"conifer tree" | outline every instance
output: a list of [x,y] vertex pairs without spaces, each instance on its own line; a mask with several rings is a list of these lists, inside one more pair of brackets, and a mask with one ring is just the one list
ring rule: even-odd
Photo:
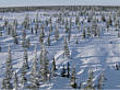
[[54,71],[57,70],[56,65],[56,61],[54,57],[53,59],[53,63],[52,61],[53,69]]
[[76,67],[73,67],[71,76],[70,80],[70,84],[73,88],[77,88],[76,78],[75,73],[76,75],[75,68]]
[[35,48],[34,54],[35,53],[33,64],[31,74],[30,81],[31,79],[31,87],[35,89],[39,88],[39,82],[38,73],[38,69],[37,64],[38,66],[37,59],[37,45]]
[[40,72],[39,72],[41,75],[41,80],[43,81],[47,81],[48,80],[49,68],[49,62],[47,56],[47,52],[45,46],[43,44],[42,49],[42,51],[40,57],[41,61],[40,59],[41,63],[40,61]]
[[14,19],[13,24],[15,27],[16,29],[18,25],[17,19]]
[[19,89],[18,80],[18,78],[16,72],[14,74],[14,89],[17,90]]
[[11,80],[13,73],[12,61],[11,48],[12,47],[8,46],[8,58],[6,64],[6,68],[9,70],[6,72],[10,77]]
[[57,26],[56,25],[55,34],[55,40],[57,41],[59,38],[59,31]]
[[35,33],[37,36],[39,25],[36,21],[35,28]]
[[51,25],[52,21],[52,17],[49,18],[49,22]]
[[12,59],[10,45],[8,48],[8,57],[6,63],[6,67],[5,78],[3,79],[2,86],[3,89],[12,89],[13,87],[12,83],[11,83],[13,72],[12,63]]
[[31,34],[35,33],[33,31],[33,27],[31,27]]
[[24,58],[23,56],[25,66],[28,70],[29,69],[28,60],[28,58],[27,49],[24,49]]
[[68,40],[70,43],[71,35],[71,28],[68,33]]
[[12,29],[10,24],[8,24],[7,29],[7,34],[10,35],[11,33],[11,29]]
[[42,45],[44,41],[44,27],[42,25],[42,29],[40,33],[39,40]]
[[75,23],[77,26],[79,23],[79,16],[76,16]]
[[25,30],[23,30],[22,37],[22,46],[25,47],[26,45],[26,34]]
[[66,38],[64,38],[64,52],[65,56],[70,57],[70,53],[68,45]]
[[26,87],[27,83],[27,76],[26,75],[29,68],[28,62],[28,58],[27,51],[25,48],[24,51],[23,64],[21,70],[21,77],[22,79],[21,80],[22,88],[26,88],[27,86]]
[[50,25],[50,32],[54,31],[53,30],[53,27],[51,23]]
[[29,14],[26,14],[23,24],[25,29],[29,29]]
[[94,90],[93,81],[94,76],[93,75],[93,71],[91,70],[89,70],[89,76],[88,77],[86,89],[90,90],[88,89],[90,89]]
[[39,20],[38,21],[39,17],[39,13],[37,11],[36,15],[35,22],[36,23],[38,24]]
[[0,44],[0,53],[2,51],[1,42]]
[[106,20],[104,15],[102,15],[102,18],[101,18],[104,23]]
[[0,27],[0,36],[2,36],[2,27]]
[[104,76],[103,72],[101,75],[100,73],[100,76],[98,80],[98,85],[97,86],[98,90],[102,90],[103,88]]
[[68,20],[66,20],[65,29],[65,33],[68,33],[70,29],[69,26]]
[[87,38],[86,37],[86,32],[84,28],[83,33],[83,39]]
[[57,71],[56,67],[56,63],[55,58],[53,58],[52,65],[52,76],[56,75],[55,74],[56,69]]
[[24,60],[23,65],[21,71],[21,84],[22,88],[26,88],[27,82],[27,75],[26,77],[27,71],[26,62]]
[[30,46],[30,38],[27,38],[26,41],[26,47],[29,48]]
[[16,35],[14,38],[14,43],[17,44],[18,44],[18,39]]
[[40,65],[41,67],[44,63],[43,60],[43,56],[42,58],[43,54],[42,56],[43,53],[43,49],[41,49],[40,54]]
[[69,79],[70,75],[70,65],[68,61],[67,66],[67,76]]
[[50,31],[48,35],[48,41],[47,39],[48,45],[49,47],[50,45]]

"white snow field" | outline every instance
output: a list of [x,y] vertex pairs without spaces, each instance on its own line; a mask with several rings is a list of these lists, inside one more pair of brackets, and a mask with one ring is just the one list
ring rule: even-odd
[[[91,25],[91,23],[88,23],[85,19],[87,18],[84,16],[80,16],[80,21],[81,21],[85,20],[83,25],[81,22],[80,26],[81,26],[79,30],[78,29],[74,22],[75,22],[75,18],[74,14],[73,16],[68,16],[62,17],[66,20],[72,18],[72,22],[71,37],[70,43],[68,44],[71,54],[71,58],[65,58],[63,57],[64,49],[64,38],[67,34],[65,33],[64,24],[59,27],[60,36],[58,41],[54,41],[54,33],[51,34],[51,45],[47,47],[47,37],[49,25],[46,27],[45,34],[45,42],[46,48],[48,52],[49,62],[51,66],[52,60],[52,58],[55,57],[58,70],[58,75],[60,75],[60,70],[62,65],[66,65],[68,61],[69,62],[71,67],[75,66],[76,72],[76,78],[77,83],[79,83],[83,82],[85,85],[88,78],[88,69],[92,69],[94,73],[94,77],[93,82],[96,84],[100,74],[104,72],[104,75],[106,79],[104,82],[104,89],[120,89],[120,70],[116,70],[115,68],[115,64],[120,62],[120,38],[118,38],[118,31],[115,31],[115,27],[111,26],[107,32],[106,27],[106,23],[101,22],[97,23],[100,28],[100,36],[98,37],[92,37],[83,39],[80,35],[82,34],[83,27],[87,27]],[[23,59],[23,54],[24,52],[21,44],[22,40],[22,31],[23,29],[21,25],[21,21],[22,23],[26,14],[29,14],[30,22],[30,26],[32,26],[35,24],[31,21],[36,17],[36,12],[34,11],[32,12],[22,12],[18,13],[12,12],[0,13],[0,17],[4,17],[2,18],[4,19],[0,20],[0,25],[2,26],[3,25],[5,20],[7,20],[12,23],[13,19],[17,19],[18,23],[19,23],[17,29],[18,38],[20,43],[17,45],[13,43],[13,37],[9,35],[7,35],[6,29],[3,30],[3,34],[0,38],[0,42],[2,49],[0,53],[0,89],[2,86],[2,81],[4,77],[5,73],[5,63],[7,59],[8,55],[8,45],[12,46],[11,47],[12,55],[12,61],[14,70],[16,71],[18,75],[18,79],[20,79],[20,68],[22,67]],[[40,89],[73,89],[70,85],[70,80],[69,78],[56,76],[57,77],[53,77],[50,81],[40,85]],[[40,54],[40,50],[41,46],[39,42],[39,32],[37,35],[33,34],[32,35],[30,30],[26,30],[27,35],[30,39],[30,48],[26,50],[28,50],[28,59],[30,67],[34,58],[34,48],[37,43],[37,57],[39,58]],[[44,21],[50,17],[52,17],[53,28],[53,32],[55,30],[54,26],[59,23],[56,23],[57,18],[52,15],[58,13],[57,11],[44,11],[42,10],[38,12],[39,16],[39,20],[41,20],[40,24],[46,22]],[[95,18],[99,19],[102,17],[98,14]],[[78,36],[79,40],[78,38],[78,44],[75,43]],[[108,18],[108,14],[105,14],[107,19]],[[78,13],[76,12],[75,12],[73,13]],[[108,12],[107,12],[105,13],[110,13]],[[37,31],[40,32],[40,31],[41,30]],[[46,16],[44,15],[47,14]]]

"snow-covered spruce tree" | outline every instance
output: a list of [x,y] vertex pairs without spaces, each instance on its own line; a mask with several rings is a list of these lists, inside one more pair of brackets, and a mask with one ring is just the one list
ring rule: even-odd
[[7,34],[10,35],[11,33],[12,26],[9,24],[8,25],[6,28],[7,30]]
[[17,20],[14,24],[13,22],[13,33],[14,31],[13,36],[17,36]]
[[18,44],[18,40],[17,36],[14,36],[14,43],[17,44]]
[[87,22],[90,23],[92,19],[93,15],[92,17],[93,13],[91,12],[88,16]]
[[70,75],[70,65],[68,61],[67,66],[67,76],[69,79]]
[[13,24],[15,26],[15,30],[17,28],[18,24],[18,23],[17,19],[14,19]]
[[91,27],[88,27],[87,30],[87,36],[88,38],[91,37]]
[[97,37],[100,37],[100,27],[97,27],[96,33],[97,31]]
[[104,75],[105,74],[101,73],[99,78],[98,81],[98,85],[97,86],[98,90],[102,90],[103,88],[104,76]]
[[69,29],[68,36],[68,40],[70,43],[71,35],[71,29]]
[[97,25],[96,18],[93,18],[92,25],[92,33],[95,35],[93,36],[97,36]]
[[42,51],[40,57],[40,69],[39,73],[41,74],[41,79],[43,82],[48,80],[49,68],[49,63],[47,55],[47,52],[45,46],[43,44],[42,49]]
[[72,19],[71,17],[69,21],[70,23],[70,31],[72,28]]
[[50,33],[53,31],[53,27],[51,23],[50,25],[50,26],[49,30],[50,28]]
[[90,90],[88,89],[94,90],[93,82],[94,74],[93,76],[93,71],[91,70],[89,70],[89,74],[87,82],[87,87],[86,85],[85,89]]
[[70,80],[70,84],[73,88],[77,88],[76,78],[75,73],[76,75],[75,68],[74,66],[72,69],[72,72]]
[[4,23],[5,28],[9,23],[8,20],[5,20]]
[[41,47],[40,56],[40,66],[42,66],[44,62],[43,61],[43,56],[42,58],[43,54],[43,49]]
[[59,33],[58,26],[56,26],[55,33],[55,40],[57,41],[59,38]]
[[25,28],[22,33],[22,45],[25,49],[26,43],[26,35]]
[[56,61],[54,57],[53,59],[52,66],[54,71],[57,70],[56,65]]
[[25,48],[24,51],[23,64],[21,70],[21,80],[22,88],[27,88],[27,79],[26,75],[29,68],[28,62],[28,58],[27,51]]
[[79,16],[76,16],[75,23],[77,26],[79,23]]
[[49,23],[47,19],[45,20],[45,24],[47,27]]
[[30,46],[30,38],[27,38],[26,41],[26,47],[29,48]]
[[26,75],[28,70],[26,66],[26,62],[24,61],[23,60],[23,65],[21,69],[21,86],[23,89],[27,87],[26,84],[27,86],[27,79]]
[[36,21],[35,26],[35,33],[37,36],[39,25]]
[[69,26],[68,20],[66,20],[65,29],[65,33],[68,33],[70,29]]
[[33,29],[33,27],[31,27],[31,34],[34,34]]
[[12,24],[11,35],[13,37],[17,36],[16,27],[13,25]]
[[26,14],[23,24],[23,25],[25,29],[29,29],[29,14]]
[[38,89],[40,84],[39,83],[38,70],[37,64],[38,66],[37,57],[37,46],[35,46],[35,50],[34,53],[35,55],[33,61],[34,59],[31,72],[30,77],[30,81],[31,83],[29,87],[34,89]]
[[112,19],[110,15],[108,21],[107,19],[107,24],[110,26],[112,26]]
[[103,13],[101,19],[103,22],[106,22],[106,19]]
[[15,71],[14,76],[14,89],[17,90],[19,89],[19,86],[18,77]]
[[0,53],[2,51],[1,42],[0,44]]
[[64,55],[69,58],[70,57],[70,53],[67,40],[66,39],[65,37],[64,39]]
[[44,31],[44,27],[42,25],[41,27],[42,29],[41,30],[39,38],[40,43],[43,44],[44,40],[44,35],[45,35]]
[[52,17],[49,18],[49,22],[51,25],[52,21]]
[[50,45],[50,33],[49,31],[48,36],[47,43],[49,47]]
[[62,22],[62,24],[63,26],[65,22],[64,17],[61,22]]
[[8,57],[6,63],[6,67],[5,78],[3,79],[2,86],[3,89],[12,89],[13,87],[12,83],[11,83],[13,72],[12,63],[12,59],[10,45],[8,48]]
[[38,18],[39,20],[39,13],[37,12],[36,14],[35,23],[38,23],[39,22]]
[[40,44],[43,44],[44,40],[43,34],[41,32],[39,38]]
[[57,70],[56,66],[56,62],[54,57],[52,63],[52,76],[55,76],[55,71]]
[[0,25],[0,36],[2,36],[2,27]]
[[29,69],[28,60],[28,58],[27,49],[24,49],[24,55],[23,59],[25,63],[24,63],[26,68]]
[[115,31],[118,31],[119,29],[119,20],[117,20],[119,19],[115,20],[115,26],[114,24],[115,28]]

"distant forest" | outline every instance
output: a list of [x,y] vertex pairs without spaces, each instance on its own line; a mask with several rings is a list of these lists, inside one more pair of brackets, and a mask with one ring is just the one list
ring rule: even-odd
[[25,6],[19,7],[15,6],[17,7],[0,7],[0,12],[16,12],[29,11],[42,10],[42,9],[47,10],[61,10],[66,9],[67,10],[71,10],[75,11],[76,10],[80,10],[82,8],[88,9],[88,10],[92,8],[96,8],[98,10],[106,10],[113,9],[113,8],[117,10],[120,8],[120,6]]

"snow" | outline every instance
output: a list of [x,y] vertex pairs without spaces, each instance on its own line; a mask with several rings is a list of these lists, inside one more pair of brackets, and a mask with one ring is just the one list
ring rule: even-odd
[[7,7],[22,6],[52,6],[61,5],[59,6],[64,5],[94,5],[107,6],[105,5],[110,6],[119,6],[120,4],[120,0],[33,0],[35,1],[31,0],[11,0],[13,1],[9,0],[0,0],[0,7]]
[[[51,44],[53,45],[49,46],[46,46],[47,49],[49,54],[50,64],[54,55],[54,58],[55,56],[57,66],[59,69],[61,65],[66,65],[69,60],[71,66],[75,65],[74,66],[76,67],[76,71],[77,81],[79,82],[83,81],[85,85],[88,77],[88,72],[89,68],[92,69],[93,69],[94,73],[95,73],[93,81],[96,81],[103,70],[107,79],[105,82],[105,84],[104,88],[107,89],[120,89],[120,82],[119,75],[120,77],[120,72],[114,69],[113,66],[114,66],[116,62],[120,62],[120,50],[119,52],[120,46],[120,38],[117,37],[117,31],[114,31],[114,29],[111,29],[107,32],[103,30],[102,33],[103,34],[99,37],[94,38],[94,37],[88,39],[84,39],[80,38],[79,40],[79,44],[75,44],[76,37],[74,37],[76,34],[81,35],[76,31],[74,30],[75,26],[72,30],[72,35],[71,42],[69,45],[69,46],[71,53],[71,59],[64,58],[63,55],[64,51],[63,50],[63,36],[65,35],[63,31],[62,30],[64,29],[61,29],[60,34],[60,39],[57,41],[52,41]],[[2,45],[2,52],[0,52],[0,86],[1,88],[1,84],[5,71],[5,62],[7,58],[7,49],[8,45],[11,45],[12,51],[13,64],[16,71],[19,73],[19,69],[21,68],[23,60],[23,49],[21,46],[21,44],[17,45],[14,45],[13,43],[13,39],[11,36],[7,35],[6,36],[6,31],[2,37],[0,37],[0,42]],[[58,77],[59,76],[52,78],[50,82],[47,82],[39,87],[42,89],[72,89],[69,84],[70,80],[68,78]],[[31,34],[29,30],[27,32],[27,37],[29,37],[31,41],[31,45],[29,50],[28,48],[28,58],[30,66],[34,57],[34,53],[33,49],[34,49],[36,42],[37,44],[37,55],[39,58],[40,52],[39,38],[38,40],[39,35]],[[20,13],[0,13],[1,16],[4,16],[4,18],[9,20],[9,21],[13,20],[10,18],[16,18],[19,22],[20,24],[23,20],[25,15],[24,11]],[[36,12],[26,12],[29,13],[31,19],[35,18],[35,16]],[[22,31],[20,27],[19,27],[17,31],[20,36],[22,33]],[[40,18],[43,22],[47,17],[41,15]],[[103,23],[99,25],[101,26],[105,26],[103,28],[106,26]],[[48,12],[44,12],[46,13],[52,14],[53,12],[50,13],[50,11]],[[52,40],[54,40],[54,35],[52,35]],[[104,2],[100,0],[101,1],[102,2],[98,4],[102,4]],[[19,39],[21,42],[21,38],[19,35]],[[4,1],[2,2],[6,3],[8,1]],[[39,14],[42,14],[43,12],[39,12]],[[99,0],[96,0],[96,2],[99,1]],[[0,22],[2,23],[4,20]],[[79,0],[75,1],[77,2]],[[104,1],[107,2],[107,1],[108,0]],[[53,23],[56,24],[56,22]]]

